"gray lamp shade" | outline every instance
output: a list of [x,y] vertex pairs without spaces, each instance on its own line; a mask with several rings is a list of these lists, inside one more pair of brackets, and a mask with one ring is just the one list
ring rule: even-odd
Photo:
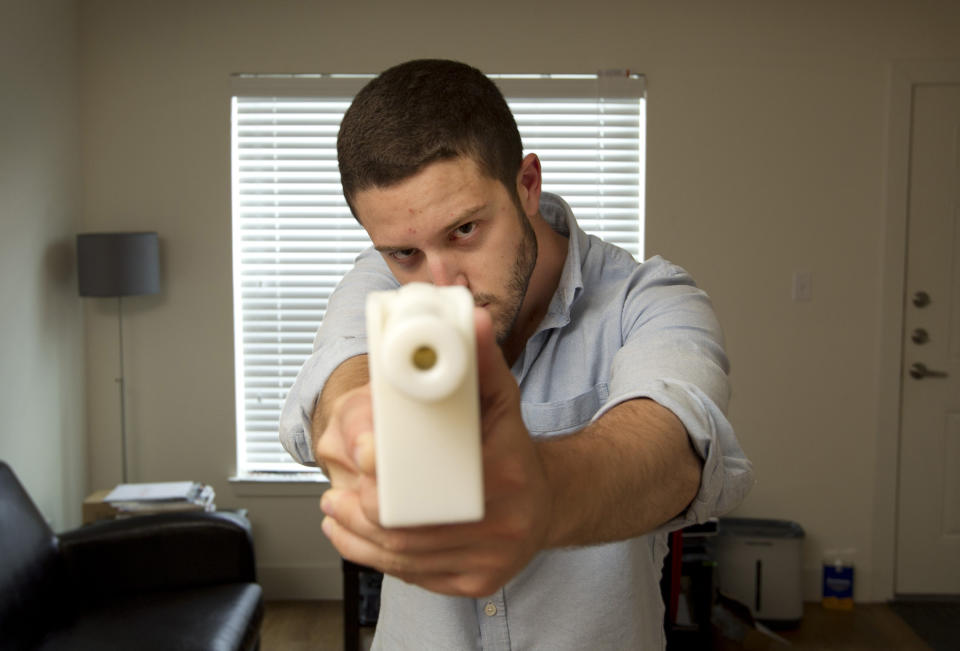
[[106,297],[159,293],[158,236],[156,232],[137,232],[133,233],[93,233],[77,235],[77,251],[79,295]]

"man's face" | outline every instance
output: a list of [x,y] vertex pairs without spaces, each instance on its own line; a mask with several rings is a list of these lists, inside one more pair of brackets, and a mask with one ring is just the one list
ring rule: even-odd
[[400,284],[418,281],[442,286],[461,285],[470,289],[476,304],[491,313],[498,342],[502,343],[510,333],[524,299],[537,256],[536,238],[529,221],[502,183],[484,175],[469,156],[430,164],[416,175],[398,184],[359,192],[352,200],[357,216]]

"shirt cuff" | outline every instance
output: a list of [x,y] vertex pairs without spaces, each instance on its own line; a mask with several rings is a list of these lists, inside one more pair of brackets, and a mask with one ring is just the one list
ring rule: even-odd
[[695,385],[673,380],[657,380],[626,395],[613,396],[594,416],[594,421],[615,406],[630,399],[649,398],[674,413],[684,426],[692,444],[703,463],[698,493],[685,512],[658,528],[659,531],[675,530],[694,523],[700,523],[733,510],[741,503],[754,483],[753,468],[737,441],[732,427],[723,412]]
[[350,337],[344,338],[313,353],[304,364],[288,394],[281,412],[279,424],[279,436],[284,449],[299,463],[309,466],[317,466],[312,447],[311,426],[313,413],[319,396],[327,380],[336,368],[348,359],[367,352],[367,337]]

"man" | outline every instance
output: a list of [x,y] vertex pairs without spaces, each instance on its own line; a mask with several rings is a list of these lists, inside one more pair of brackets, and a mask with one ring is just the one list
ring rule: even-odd
[[[656,257],[640,265],[629,254],[582,232],[566,202],[541,192],[541,167],[534,153],[524,157],[515,122],[497,88],[479,71],[456,62],[427,60],[404,63],[383,73],[358,94],[341,125],[337,149],[345,198],[373,242],[333,294],[311,358],[305,364],[287,400],[281,422],[281,439],[299,462],[323,466],[333,485],[322,498],[324,532],[344,557],[385,571],[375,649],[651,649],[664,647],[663,608],[658,585],[668,531],[735,508],[751,486],[752,472],[723,413],[728,399],[727,365],[720,329],[707,298],[683,270]],[[366,365],[363,314],[366,293],[415,281],[466,286],[475,298],[486,512],[483,522],[386,530],[378,524],[370,394]]]

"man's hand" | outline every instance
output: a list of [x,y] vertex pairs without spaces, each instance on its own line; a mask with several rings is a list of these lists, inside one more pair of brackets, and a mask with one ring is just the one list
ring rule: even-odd
[[372,409],[369,384],[347,392],[337,399],[330,411],[325,430],[315,445],[316,458],[326,467],[332,486],[322,498],[323,530],[342,556],[438,593],[477,597],[492,594],[518,573],[545,544],[554,505],[540,455],[521,419],[519,390],[495,342],[489,313],[477,308],[475,315],[482,426],[485,502],[485,519],[476,523],[388,529],[379,526],[372,428]]

